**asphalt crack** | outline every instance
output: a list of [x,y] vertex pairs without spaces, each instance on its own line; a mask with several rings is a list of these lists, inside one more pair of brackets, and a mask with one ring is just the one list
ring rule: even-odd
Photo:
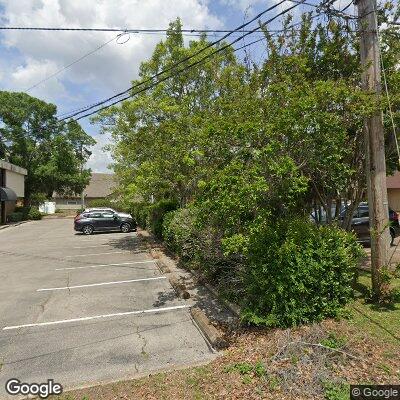
[[70,283],[70,274],[68,271],[67,276],[67,285],[66,285],[68,289],[68,293],[69,295],[71,294]]
[[143,343],[141,349],[141,354],[145,359],[149,358],[149,355],[145,349],[148,343],[146,338],[139,332],[139,326],[136,326],[137,330],[136,333],[139,338]]

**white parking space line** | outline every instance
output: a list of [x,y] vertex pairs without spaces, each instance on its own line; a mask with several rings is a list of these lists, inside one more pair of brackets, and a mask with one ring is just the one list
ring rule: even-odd
[[157,308],[137,311],[132,311],[116,313],[112,314],[98,315],[87,317],[78,318],[63,320],[39,323],[28,324],[12,326],[7,326],[3,328],[3,331],[24,328],[28,327],[45,326],[61,324],[69,323],[74,322],[86,321],[96,319],[101,319],[113,317],[133,315],[152,313],[164,312],[168,311],[181,309],[190,307],[190,305],[181,305],[179,306],[173,306],[161,308]]
[[116,252],[112,252],[94,253],[86,254],[74,255],[66,256],[65,258],[83,257],[88,256],[104,255],[115,254],[127,253],[130,251],[118,251]]
[[145,261],[127,262],[121,263],[101,264],[85,266],[75,267],[57,268],[56,271],[73,270],[86,269],[102,267],[115,266],[133,265],[136,264],[155,263],[155,261],[153,260],[147,260]]
[[93,248],[100,248],[106,246],[112,246],[109,244],[103,244],[101,245],[87,246],[83,246],[71,247],[74,249],[78,249]]
[[143,278],[137,279],[118,281],[104,282],[100,283],[90,284],[71,286],[61,287],[47,288],[37,289],[38,292],[43,291],[67,290],[79,288],[90,287],[109,285],[113,285],[120,284],[136,282],[148,281],[166,279],[165,275],[160,277]]

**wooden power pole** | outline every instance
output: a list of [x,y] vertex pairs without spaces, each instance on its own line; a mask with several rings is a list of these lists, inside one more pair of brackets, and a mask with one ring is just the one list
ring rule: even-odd
[[[388,223],[388,206],[386,180],[385,147],[382,114],[379,110],[364,120],[364,131],[366,155],[366,177],[368,193],[369,215],[371,238],[371,258],[372,286],[374,297],[380,301],[385,294],[387,288],[382,276],[382,268],[387,266],[389,245],[390,241]],[[364,89],[370,93],[374,93],[377,99],[381,92],[381,81],[380,52],[376,11],[377,7],[376,0],[355,0],[358,10],[360,35],[361,39],[360,51],[363,74],[362,78]]]

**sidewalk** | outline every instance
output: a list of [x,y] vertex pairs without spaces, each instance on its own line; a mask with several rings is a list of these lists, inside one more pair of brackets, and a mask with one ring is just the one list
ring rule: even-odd
[[[400,265],[400,237],[397,237],[394,241],[394,246],[389,247],[389,256],[390,264],[394,269],[399,263]],[[366,256],[362,263],[361,262],[360,268],[366,270],[370,270],[371,266],[371,248],[369,247],[364,247],[365,252]]]

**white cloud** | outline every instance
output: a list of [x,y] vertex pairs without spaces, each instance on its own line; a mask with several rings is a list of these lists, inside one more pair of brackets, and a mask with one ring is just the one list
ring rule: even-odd
[[100,135],[96,135],[94,139],[98,142],[91,148],[92,154],[87,163],[87,167],[92,169],[93,172],[110,172],[108,166],[112,163],[112,159],[110,154],[102,149],[110,142],[110,137],[104,133]]
[[[42,80],[44,76],[48,76],[54,73],[58,68],[55,61],[47,60],[40,61],[32,58],[27,58],[26,63],[18,66],[12,71],[10,71],[10,75],[8,81],[8,86],[18,91],[24,91],[33,85]],[[53,79],[48,82],[45,89],[42,85],[39,85],[35,92],[35,96],[44,97],[48,100],[54,102],[58,100],[63,96],[67,96],[66,90],[59,80]]]
[[[3,25],[16,26],[72,27],[159,28],[166,28],[171,21],[180,16],[185,28],[222,28],[222,22],[210,12],[206,0],[122,0],[116,1],[104,0],[0,0],[0,17]],[[124,44],[113,42],[30,91],[32,95],[57,104],[60,112],[64,112],[84,106],[100,98],[106,97],[130,86],[131,79],[136,79],[141,61],[148,59],[152,53],[155,45],[163,37],[156,35],[139,35],[131,34],[130,40]],[[7,54],[15,55],[0,63],[0,85],[8,90],[24,90],[105,43],[118,34],[114,32],[79,32],[4,31],[2,37],[2,45],[8,49]],[[104,170],[111,159],[101,149],[108,138],[100,137],[101,144],[96,146],[89,164],[94,170]]]
[[257,4],[263,2],[260,0],[221,0],[221,3],[231,7],[234,7],[244,12],[252,12],[254,8]]
[[[222,4],[231,7],[235,8],[243,12],[245,19],[248,19],[256,14],[256,9],[261,12],[261,9],[265,9],[270,7],[280,2],[280,0],[270,0],[267,2],[263,0],[220,0]],[[295,3],[289,0],[283,3],[276,7],[276,12],[280,12],[285,10],[294,5]],[[301,8],[303,6],[296,6],[290,13],[294,15],[299,15]]]
[[[81,27],[148,28],[166,28],[169,22],[180,16],[185,26],[199,28],[220,26],[220,21],[210,13],[205,3],[199,0],[150,0],[146,1],[136,0],[120,0],[116,2],[109,0],[94,0],[90,1],[72,0],[2,0],[0,3],[4,8],[2,17],[6,19],[6,24],[18,26]],[[101,89],[106,89],[111,93],[127,86],[132,79],[136,77],[140,62],[149,57],[155,45],[161,38],[157,35],[132,35],[130,40],[123,45],[112,42],[94,54],[69,68],[67,73],[58,76],[58,80],[66,79],[73,83],[95,84]],[[89,52],[117,35],[110,32],[61,32],[9,31],[4,34],[4,45],[15,48],[33,63],[51,63],[59,69]],[[43,67],[39,80],[48,76]],[[52,79],[41,85],[48,87]],[[31,92],[36,95],[36,88]]]

